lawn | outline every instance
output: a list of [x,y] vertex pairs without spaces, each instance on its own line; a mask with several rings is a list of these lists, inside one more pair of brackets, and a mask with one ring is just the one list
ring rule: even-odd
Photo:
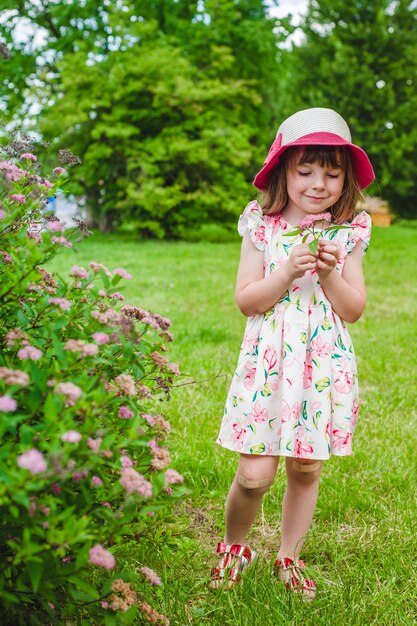
[[[234,302],[234,282],[239,256],[239,241],[227,244],[142,242],[120,236],[95,235],[54,260],[54,268],[64,274],[72,264],[85,265],[92,260],[107,264],[110,268],[123,267],[133,274],[133,280],[124,284],[127,301],[171,318],[175,340],[170,349],[170,360],[180,363],[184,384],[174,389],[170,403],[161,407],[173,425],[170,446],[174,467],[184,475],[190,494],[167,516],[165,529],[166,545],[145,558],[160,574],[165,584],[159,590],[149,589],[149,598],[155,607],[170,618],[171,626],[195,625],[276,626],[287,624],[304,626],[337,625],[386,626],[417,623],[417,553],[416,446],[417,388],[414,377],[417,330],[415,315],[417,288],[417,224],[403,222],[386,229],[376,227],[365,262],[369,301],[362,319],[350,328],[358,360],[362,400],[360,421],[354,439],[354,456],[345,459],[335,458],[325,464],[316,515],[302,554],[321,591],[311,605],[289,594],[269,574],[279,541],[280,508],[286,477],[281,467],[247,542],[260,556],[239,587],[227,593],[208,591],[209,567],[215,563],[214,548],[223,533],[223,505],[236,465],[236,454],[222,450],[215,442],[224,402],[238,354],[245,321]],[[131,563],[142,563],[141,545],[122,548],[121,553]]]

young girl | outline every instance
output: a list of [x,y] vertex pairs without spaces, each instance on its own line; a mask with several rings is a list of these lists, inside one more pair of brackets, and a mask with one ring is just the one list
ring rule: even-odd
[[[243,238],[240,264],[237,277],[236,296],[238,306],[248,319],[239,359],[228,396],[218,441],[220,445],[240,454],[238,468],[226,502],[226,536],[216,547],[221,560],[212,572],[211,587],[232,586],[255,557],[244,541],[259,509],[262,498],[273,482],[280,456],[286,457],[287,484],[282,506],[281,543],[272,572],[290,588],[312,598],[315,591],[315,582],[302,574],[304,565],[299,556],[315,510],[322,463],[332,455],[345,456],[351,454],[352,437],[358,418],[358,384],[353,346],[344,322],[354,323],[362,314],[366,299],[361,260],[370,239],[370,218],[364,211],[355,217],[355,208],[360,192],[374,180],[373,169],[365,152],[353,144],[347,123],[332,109],[314,108],[297,112],[281,124],[263,167],[255,178],[254,185],[263,192],[261,203],[251,202],[240,217],[238,229]],[[321,234],[320,239],[312,243],[312,228]]]

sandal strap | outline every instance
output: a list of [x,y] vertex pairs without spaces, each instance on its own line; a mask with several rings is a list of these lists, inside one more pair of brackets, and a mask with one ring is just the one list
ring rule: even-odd
[[281,559],[277,559],[274,564],[274,573],[278,576],[279,570],[291,572],[290,580],[287,584],[291,586],[294,590],[299,589],[305,591],[315,591],[316,587],[314,580],[311,578],[306,578],[302,570],[305,568],[305,564],[303,560],[299,559],[293,559],[290,557],[284,557]]
[[251,551],[249,547],[238,544],[234,544],[232,545],[221,542],[217,544],[216,552],[220,554],[231,555],[238,557],[244,557],[250,561],[252,555]]

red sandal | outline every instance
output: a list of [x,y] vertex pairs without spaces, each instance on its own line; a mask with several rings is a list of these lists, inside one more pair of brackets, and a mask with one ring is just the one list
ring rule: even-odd
[[286,588],[305,596],[307,600],[311,600],[315,597],[316,588],[315,581],[311,578],[306,578],[302,570],[306,567],[303,560],[297,559],[295,560],[289,557],[285,557],[281,559],[278,558],[273,565],[273,575],[285,582]]
[[231,545],[221,542],[217,544],[216,552],[223,556],[218,566],[211,569],[211,581],[210,588],[216,588],[223,587],[230,588],[236,584],[240,579],[243,572],[254,560],[256,556],[255,552],[250,550],[249,547],[237,544]]

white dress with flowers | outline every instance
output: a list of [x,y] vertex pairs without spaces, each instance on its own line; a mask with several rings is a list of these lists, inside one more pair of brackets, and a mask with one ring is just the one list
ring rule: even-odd
[[[322,290],[317,274],[314,269],[293,282],[290,288],[272,308],[262,315],[255,315],[248,319],[237,367],[228,396],[218,442],[223,447],[245,454],[288,456],[310,459],[328,459],[331,454],[342,456],[351,454],[353,433],[358,419],[358,387],[355,357],[349,332]],[[285,262],[290,254],[293,246],[301,243],[301,235],[283,236],[293,229],[281,214],[264,216],[257,202],[251,202],[239,219],[238,231],[242,237],[247,230],[255,246],[264,252],[264,275],[268,276]],[[322,237],[338,243],[342,251],[336,270],[342,271],[346,257],[359,241],[364,254],[369,244],[371,225],[369,215],[363,212],[355,217],[349,228],[325,232]]]

